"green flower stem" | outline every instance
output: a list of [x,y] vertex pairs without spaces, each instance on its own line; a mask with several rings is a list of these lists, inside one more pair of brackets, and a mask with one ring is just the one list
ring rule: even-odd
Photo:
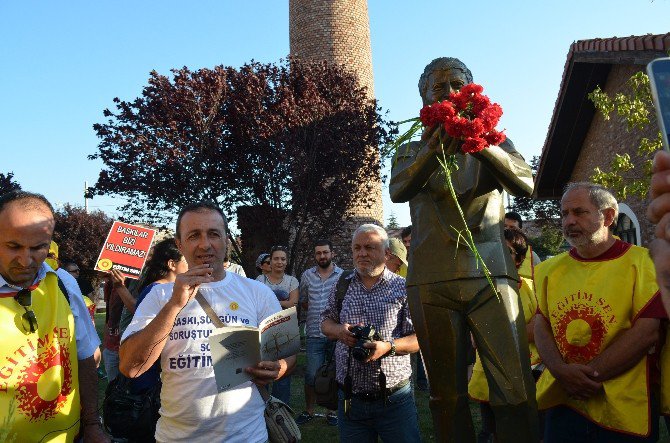
[[[493,281],[491,273],[479,252],[476,246],[471,232],[467,225],[464,214],[458,200],[452,181],[451,175],[452,171],[458,168],[456,162],[456,154],[451,154],[447,160],[442,144],[442,158],[437,158],[444,171],[446,184],[455,203],[464,226],[464,230],[459,230],[452,226],[449,226],[458,234],[457,247],[462,238],[468,248],[472,251],[476,258],[479,266],[480,263],[485,276],[490,286],[500,301],[500,295]],[[462,235],[463,231],[465,231],[465,236]]]
[[[478,267],[480,263],[487,281],[500,301],[500,295],[495,286],[493,280],[491,273],[476,247],[472,234],[467,225],[463,211],[458,201],[451,177],[452,170],[458,169],[455,154],[450,155],[448,160],[444,151],[444,147],[441,143],[442,158],[437,158],[445,173],[445,181],[458,210],[460,216],[463,223],[464,229],[460,231],[454,227],[450,226],[458,235],[457,244],[457,249],[461,239],[476,257]],[[424,127],[418,117],[400,122],[399,125],[402,124],[412,122],[410,129],[400,136],[387,148],[383,150],[382,156],[390,154],[396,154],[402,145],[409,142]],[[462,234],[465,230],[465,236]]]

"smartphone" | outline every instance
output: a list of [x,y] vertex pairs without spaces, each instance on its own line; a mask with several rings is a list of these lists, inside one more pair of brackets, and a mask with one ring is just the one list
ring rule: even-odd
[[647,65],[647,71],[650,81],[652,96],[656,110],[659,129],[662,135],[663,145],[665,150],[670,150],[669,136],[668,131],[670,131],[670,58],[660,58],[652,61]]

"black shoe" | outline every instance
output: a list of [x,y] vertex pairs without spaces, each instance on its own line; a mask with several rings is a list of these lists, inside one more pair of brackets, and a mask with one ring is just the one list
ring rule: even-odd
[[308,413],[307,411],[303,411],[296,419],[296,424],[299,425],[303,425],[311,421],[314,417],[313,415]]
[[338,424],[338,418],[336,414],[332,413],[328,413],[326,416],[326,421],[328,425],[333,426],[337,426]]

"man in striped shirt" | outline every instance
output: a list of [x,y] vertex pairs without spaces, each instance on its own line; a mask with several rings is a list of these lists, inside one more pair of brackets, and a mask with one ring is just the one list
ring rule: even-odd
[[[333,352],[334,343],[322,334],[320,326],[321,320],[320,316],[326,306],[329,294],[342,273],[342,269],[332,262],[333,255],[332,244],[329,240],[318,240],[314,246],[315,260],[317,265],[307,270],[302,274],[299,287],[301,308],[307,312],[306,333],[306,350],[307,366],[305,374],[305,392],[306,410],[295,421],[300,425],[310,422],[313,417],[315,401],[314,384],[315,375],[317,370]],[[329,425],[337,426],[337,414],[332,411],[325,417]]]

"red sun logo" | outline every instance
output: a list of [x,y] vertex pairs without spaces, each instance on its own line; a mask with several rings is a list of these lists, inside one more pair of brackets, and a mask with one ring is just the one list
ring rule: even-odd
[[585,364],[589,362],[599,354],[607,331],[607,327],[602,314],[592,307],[584,305],[571,306],[573,307],[562,315],[556,324],[555,336],[557,345],[566,362]]
[[[18,386],[16,390],[17,408],[32,421],[45,420],[54,417],[67,401],[67,396],[72,393],[72,372],[69,351],[66,347],[60,346],[58,350],[55,343],[50,348],[46,348],[39,356],[33,356],[21,370],[22,374],[18,381]],[[53,391],[54,383],[60,384],[60,390],[52,393],[47,391]],[[57,380],[44,379],[40,383],[41,377],[56,376]],[[45,399],[40,394],[52,398]],[[60,375],[62,370],[62,384]],[[42,386],[46,386],[46,392]]]

